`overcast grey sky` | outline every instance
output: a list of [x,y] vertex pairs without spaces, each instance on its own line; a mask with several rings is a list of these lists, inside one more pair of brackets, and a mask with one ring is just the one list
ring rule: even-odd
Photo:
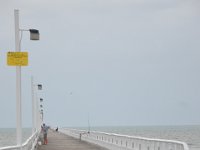
[[22,73],[23,91],[23,98],[22,102],[23,108],[23,127],[31,127],[31,75],[33,75],[36,83],[43,83],[43,91],[38,92],[38,96],[44,99],[45,122],[50,125],[55,126],[87,126],[88,116],[89,115],[91,126],[114,125],[169,125],[200,124],[200,27],[200,0],[194,0],[82,0],[17,0],[0,0],[0,11],[0,99],[1,103],[0,108],[0,127],[15,127],[15,67],[10,67],[6,65],[6,52],[14,51],[14,8],[20,9],[20,27],[24,29],[36,28],[40,30],[41,41],[29,41],[29,33],[24,32],[22,42],[22,51],[29,51],[29,67],[23,67]]

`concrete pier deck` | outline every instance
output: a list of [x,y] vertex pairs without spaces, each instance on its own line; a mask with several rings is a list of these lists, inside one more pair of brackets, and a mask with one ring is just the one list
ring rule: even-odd
[[76,139],[72,137],[62,134],[61,133],[50,130],[49,129],[48,136],[48,143],[49,144],[45,145],[38,146],[38,150],[106,150],[108,149],[92,144],[88,143],[84,141],[80,141],[79,139]]

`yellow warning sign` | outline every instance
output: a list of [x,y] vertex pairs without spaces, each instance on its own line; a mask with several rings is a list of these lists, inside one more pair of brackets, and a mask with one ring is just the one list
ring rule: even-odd
[[27,66],[28,64],[28,52],[8,52],[7,55],[7,65],[12,66]]

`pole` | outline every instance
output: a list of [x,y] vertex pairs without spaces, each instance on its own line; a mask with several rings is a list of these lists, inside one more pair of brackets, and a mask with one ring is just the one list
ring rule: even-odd
[[32,75],[31,78],[31,83],[32,97],[32,135],[35,131],[35,96],[34,93],[35,95],[34,86],[34,80]]
[[38,120],[38,96],[36,92],[35,103],[34,101],[35,105],[35,119],[34,117],[35,121],[35,128],[37,132],[38,130],[38,123],[39,125]]
[[[21,113],[22,115],[21,110],[21,66],[16,66],[16,135],[17,145],[21,146],[22,144],[22,120]],[[16,52],[20,52],[19,33],[19,10],[14,10],[15,22],[15,50]]]
[[43,121],[44,115],[44,111],[43,113],[44,109],[41,113],[41,115],[42,119],[41,117],[42,125],[44,122]]
[[36,100],[36,126],[37,132],[39,128],[38,129],[39,125],[39,116],[38,112],[39,114],[38,107],[38,97]]
[[43,110],[42,112],[42,124],[43,122]]

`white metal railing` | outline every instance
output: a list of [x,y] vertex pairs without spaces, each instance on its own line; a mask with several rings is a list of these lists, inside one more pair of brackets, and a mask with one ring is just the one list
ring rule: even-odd
[[92,143],[96,144],[100,146],[105,147],[111,150],[189,150],[188,146],[186,143],[178,141],[170,140],[158,139],[154,139],[141,137],[124,135],[115,134],[109,133],[99,132],[91,131],[93,132],[88,132],[84,130],[69,129],[63,128],[64,129],[59,129],[60,132],[79,139]]
[[22,149],[20,145],[14,146],[1,147],[0,150],[34,150],[37,144],[38,139],[39,137],[40,131],[37,131],[29,137],[22,145]]

